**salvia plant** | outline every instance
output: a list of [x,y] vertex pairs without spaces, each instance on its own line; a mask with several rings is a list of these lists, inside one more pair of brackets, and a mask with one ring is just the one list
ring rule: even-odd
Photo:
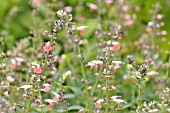
[[[3,23],[0,33],[0,113],[153,113],[170,113],[170,93],[169,82],[170,54],[169,47],[162,49],[160,43],[168,42],[167,33],[164,29],[165,23],[162,19],[166,16],[161,12],[164,7],[160,2],[154,2],[147,11],[148,17],[144,18],[141,14],[144,3],[142,1],[138,3],[133,0],[128,1],[124,0],[98,0],[94,2],[89,0],[86,1],[82,0],[65,1],[59,0],[30,0],[28,4],[31,15],[18,10],[24,7],[19,6],[13,7],[8,13],[8,17],[4,17],[7,23]],[[15,24],[10,26],[11,18],[16,18],[19,12],[29,16],[23,17],[23,21],[19,17],[18,21],[29,29],[23,31],[22,38],[17,40],[10,34]],[[16,33],[16,37],[20,35]]]

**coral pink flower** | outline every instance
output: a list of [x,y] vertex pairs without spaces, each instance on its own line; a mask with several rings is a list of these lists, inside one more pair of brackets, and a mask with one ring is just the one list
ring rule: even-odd
[[44,90],[43,88],[44,92],[50,92],[50,87],[49,86],[51,85],[47,84],[43,84],[44,88]]
[[82,26],[78,27],[75,29],[79,30],[81,35],[84,35],[84,29],[89,27],[87,26]]
[[58,103],[56,102],[58,102],[60,98],[59,99],[60,95],[54,92],[52,93],[56,96],[53,98],[54,102]]
[[121,103],[123,103],[127,104],[127,102],[125,102],[125,101],[121,99],[116,99],[121,96],[112,96],[111,98],[113,102],[117,102],[118,106],[119,109],[121,105]]
[[11,59],[11,63],[12,63],[11,65],[14,69],[17,65],[16,60],[15,59]]
[[44,45],[46,46],[43,46],[44,51],[48,52],[52,50],[52,45],[51,47],[50,42],[48,42]]
[[44,101],[49,103],[48,108],[50,108],[50,109],[54,106],[55,102],[54,100],[50,99],[45,99]]
[[103,61],[98,60],[95,60],[88,62],[88,64],[84,66],[90,66],[90,70],[93,69],[94,66],[96,69],[103,64]]
[[153,79],[155,76],[156,75],[159,73],[155,71],[150,71],[152,72],[148,72],[147,75],[152,77]]
[[113,50],[119,50],[120,48],[120,46],[118,42],[112,42],[113,48]]
[[131,78],[131,82],[134,83],[135,83],[135,78]]
[[113,61],[111,62],[115,64],[114,69],[114,74],[119,67],[120,69],[120,64],[122,64],[122,62],[120,61]]
[[37,6],[39,6],[41,2],[41,0],[34,0],[33,3]]
[[101,102],[105,101],[103,100],[105,99],[100,99],[98,100],[97,100],[95,104],[96,108],[97,108],[101,109],[102,107]]
[[34,69],[34,73],[41,74],[42,72],[42,67],[41,69],[40,65],[36,65],[38,66]]

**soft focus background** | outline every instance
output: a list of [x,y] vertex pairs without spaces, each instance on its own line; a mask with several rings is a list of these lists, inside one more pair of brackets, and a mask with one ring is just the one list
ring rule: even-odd
[[[140,64],[146,60],[144,52],[139,43],[147,44],[149,39],[150,38],[146,29],[149,21],[154,20],[157,14],[161,14],[164,17],[159,21],[165,24],[157,31],[154,32],[160,34],[162,30],[166,34],[155,36],[153,44],[158,47],[153,53],[155,64],[150,67],[150,70],[156,71],[160,73],[153,78],[149,76],[146,77],[145,86],[142,94],[143,102],[146,101],[159,100],[159,95],[165,87],[170,87],[169,69],[170,45],[170,0],[124,0],[124,4],[119,4],[116,0],[109,6],[102,0],[40,0],[40,3],[36,4],[35,5],[34,0],[0,0],[0,37],[4,38],[5,46],[0,48],[6,52],[10,50],[16,54],[18,49],[24,48],[23,53],[27,55],[26,61],[31,62],[37,54],[33,54],[38,47],[42,47],[43,43],[49,40],[49,36],[44,36],[43,33],[46,30],[51,31],[55,21],[58,19],[56,12],[61,9],[64,9],[73,15],[73,21],[76,22],[76,26],[89,26],[89,28],[85,29],[85,35],[80,38],[83,40],[83,45],[81,46],[85,60],[84,61],[84,65],[89,61],[96,59],[96,57],[102,53],[101,49],[95,49],[99,47],[96,45],[100,42],[96,34],[98,24],[101,23],[105,31],[107,31],[109,26],[113,24],[123,25],[123,36],[120,42],[121,46],[122,46],[120,52],[116,56],[118,59],[125,63],[118,71],[115,76],[113,84],[117,87],[117,91],[110,93],[116,95],[121,95],[125,101],[129,103],[124,111],[120,111],[120,113],[134,113],[137,105],[133,100],[137,92],[127,73],[127,55],[134,55],[136,59],[136,63]],[[79,63],[75,59],[73,49],[69,46],[71,42],[65,32],[61,30],[58,35],[60,40],[57,40],[58,45],[55,47],[53,52],[58,55],[58,62],[56,65],[57,73],[53,74],[46,72],[47,78],[52,78],[52,83],[55,83],[66,71],[71,71],[73,75],[62,83],[67,93],[68,100],[72,105],[83,106],[85,105],[84,100],[82,97],[83,91],[82,92],[81,73]],[[26,70],[27,66],[24,65],[23,67],[13,71],[15,72],[11,76],[18,80],[11,84],[18,87],[27,82],[27,76],[30,76]],[[86,69],[87,79],[90,81],[88,86],[93,86],[95,78],[94,74],[96,70],[90,70],[87,66]],[[98,6],[98,10],[93,10],[88,7],[87,3],[92,3]],[[60,87],[60,84],[55,84],[51,87]],[[72,107],[73,113],[78,109],[76,107]],[[35,107],[35,111],[39,112],[39,109]],[[45,93],[43,97],[49,97]],[[124,11],[121,11],[123,7]]]

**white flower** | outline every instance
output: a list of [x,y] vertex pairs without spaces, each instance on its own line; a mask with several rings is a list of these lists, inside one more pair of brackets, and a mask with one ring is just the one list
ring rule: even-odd
[[116,99],[121,96],[112,96],[111,98],[114,103],[115,101],[118,105],[118,108],[120,108],[122,102],[123,103],[127,104],[127,102],[125,102],[125,101],[121,99]]
[[112,100],[117,98],[122,96],[112,96],[111,98]]
[[44,84],[42,85],[44,86],[51,86],[47,83],[46,83]]
[[88,28],[88,26],[80,26],[75,29],[80,30],[85,30],[83,29]]
[[32,88],[32,86],[30,85],[24,85],[19,88],[21,88],[25,89]]
[[150,113],[157,112],[159,110],[157,109],[153,109],[148,111]]
[[95,102],[99,103],[104,102],[104,99],[100,99]]
[[112,61],[112,63],[117,64],[122,64],[122,62],[120,61]]
[[159,73],[155,71],[152,71],[147,73],[148,76],[157,75]]
[[121,99],[113,99],[112,101],[119,103],[126,103],[126,104],[128,103]]
[[64,11],[62,10],[58,10],[60,11],[57,11],[57,15],[60,17],[66,16],[68,14]]
[[54,100],[50,99],[46,99],[43,101],[50,103],[56,102]]
[[15,59],[20,62],[23,62],[25,60],[23,58],[17,57]]

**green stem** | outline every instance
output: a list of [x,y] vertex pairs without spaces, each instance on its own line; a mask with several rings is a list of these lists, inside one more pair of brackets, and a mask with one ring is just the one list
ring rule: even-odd
[[[102,68],[101,66],[98,77],[96,78],[94,86],[89,99],[90,101],[92,97],[96,88],[97,84],[101,74]],[[91,109],[89,109],[89,112],[91,112]]]
[[29,113],[29,110],[31,106],[31,98],[30,101],[29,100],[28,105],[26,113]]
[[[40,100],[41,106],[43,103],[42,102],[42,98],[41,94],[40,89],[39,89],[38,93],[39,91]],[[44,113],[42,106],[41,107],[41,113]],[[40,88],[39,86],[39,82],[38,84],[38,88]]]
[[108,113],[108,102],[109,98],[108,93],[108,75],[106,78],[106,104],[107,102],[106,109],[106,113]]
[[[86,98],[88,102],[88,105],[87,105],[90,110],[90,103],[88,90],[86,80],[86,78],[84,66],[81,60],[79,60],[81,65],[81,69],[83,78],[85,82],[85,86]],[[77,45],[78,49],[78,54],[81,55],[81,53],[79,45]]]

